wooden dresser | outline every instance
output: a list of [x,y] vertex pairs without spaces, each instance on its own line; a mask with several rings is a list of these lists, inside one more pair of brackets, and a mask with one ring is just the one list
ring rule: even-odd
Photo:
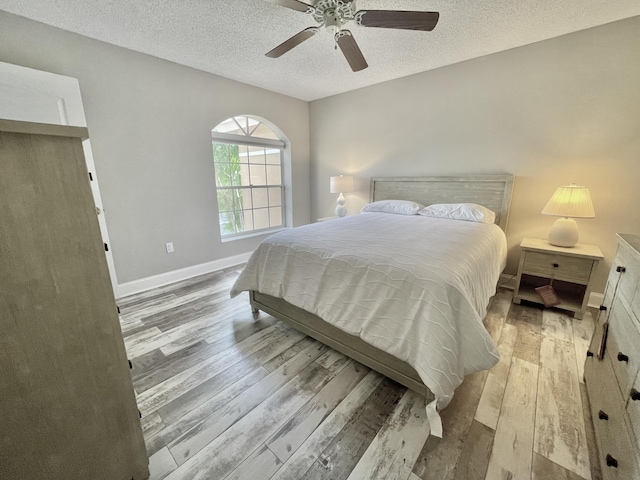
[[143,480],[149,477],[148,462],[127,358],[89,182],[82,144],[87,135],[86,128],[0,120],[0,479],[103,480]]
[[585,378],[604,479],[640,480],[640,282],[640,236],[628,235],[618,235],[618,250],[607,281],[604,300],[599,313],[595,330],[585,364]]

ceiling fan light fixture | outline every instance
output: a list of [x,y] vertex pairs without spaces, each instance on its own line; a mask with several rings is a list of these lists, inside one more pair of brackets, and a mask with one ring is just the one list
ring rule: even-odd
[[324,23],[326,30],[328,31],[333,35],[340,31],[343,23],[342,19],[339,13],[334,10],[326,13]]

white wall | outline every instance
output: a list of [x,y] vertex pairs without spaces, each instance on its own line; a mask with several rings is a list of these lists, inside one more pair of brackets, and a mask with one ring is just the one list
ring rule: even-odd
[[317,101],[311,103],[312,219],[330,215],[335,207],[335,195],[329,193],[329,177],[341,173],[353,174],[359,179],[358,192],[346,195],[349,212],[356,212],[368,200],[370,176],[385,176],[506,173],[516,176],[508,233],[509,255],[507,273],[516,273],[520,240],[526,236],[545,238],[555,218],[542,216],[540,212],[557,187],[573,182],[590,187],[596,215],[593,220],[578,220],[582,242],[599,245],[608,259],[598,271],[595,291],[603,292],[609,265],[615,253],[616,232],[640,234],[640,23],[640,16],[625,20]]
[[[0,61],[79,78],[106,214],[118,279],[122,283],[218,260],[251,251],[264,236],[222,244],[218,226],[210,130],[223,120],[236,114],[253,114],[271,121],[281,129],[291,142],[294,226],[309,222],[309,104],[305,102],[67,32],[0,11]],[[165,243],[170,241],[175,244],[175,254],[165,253]]]

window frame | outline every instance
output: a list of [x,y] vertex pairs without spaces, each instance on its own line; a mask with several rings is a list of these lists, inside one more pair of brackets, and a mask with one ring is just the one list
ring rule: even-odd
[[[271,226],[259,229],[253,229],[241,232],[224,234],[220,226],[220,215],[226,212],[221,212],[219,203],[217,203],[218,229],[223,242],[274,232],[287,228],[287,216],[285,176],[285,150],[287,146],[286,141],[250,136],[261,123],[267,126],[274,134],[278,135],[270,125],[261,119],[246,115],[240,115],[232,117],[245,135],[220,132],[211,131],[212,149],[216,143],[262,148],[266,150],[279,150],[280,184],[267,184],[268,174],[263,185],[246,185],[218,186],[216,164],[214,157],[214,174],[216,179],[215,186],[217,199],[219,190],[248,189],[253,199],[253,193],[255,189],[265,189],[269,199],[269,188],[280,188],[280,208],[281,224],[277,226]],[[241,117],[256,120],[259,124],[248,132],[235,120]],[[240,211],[249,210],[253,213],[257,209],[253,207]]]

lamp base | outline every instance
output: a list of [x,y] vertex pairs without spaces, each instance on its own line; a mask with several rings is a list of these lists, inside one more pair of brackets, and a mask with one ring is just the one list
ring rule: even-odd
[[553,225],[548,235],[548,240],[550,244],[562,247],[573,247],[578,243],[579,233],[576,221],[571,218],[558,218]]
[[336,216],[340,217],[344,217],[346,215],[347,211],[346,207],[344,206],[345,202],[345,198],[341,192],[337,200],[337,206],[335,210],[335,212]]

